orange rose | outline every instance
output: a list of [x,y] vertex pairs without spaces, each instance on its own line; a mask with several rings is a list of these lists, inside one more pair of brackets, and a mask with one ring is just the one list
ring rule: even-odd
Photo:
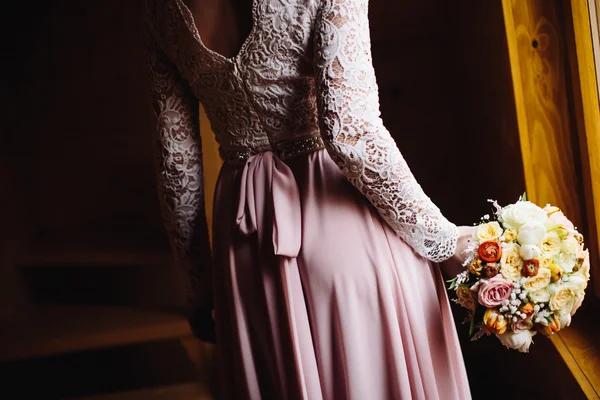
[[526,260],[523,267],[521,271],[524,276],[528,277],[532,277],[537,275],[539,270],[539,261],[536,259],[529,259],[531,260]]
[[498,242],[494,241],[486,241],[481,244],[478,249],[478,254],[481,259],[486,262],[490,262],[491,263],[499,261],[502,255],[502,249]]
[[520,311],[528,316],[530,316],[534,311],[534,307],[532,303],[527,303],[520,308]]
[[547,337],[560,330],[560,322],[557,318],[551,317],[551,321],[549,321],[547,326],[541,326],[538,330],[540,333]]

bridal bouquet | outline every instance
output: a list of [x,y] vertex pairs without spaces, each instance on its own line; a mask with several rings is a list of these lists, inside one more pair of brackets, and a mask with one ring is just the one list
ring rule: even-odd
[[454,301],[469,310],[471,340],[492,334],[496,335],[505,346],[523,352],[528,352],[534,336],[538,333],[548,336],[568,326],[572,316],[582,303],[590,275],[589,251],[584,249],[583,237],[557,207],[547,205],[543,209],[528,201],[524,194],[517,203],[501,207],[494,201],[495,212],[493,216],[485,215],[475,232],[472,245],[465,250],[467,258],[464,264],[467,269],[450,281],[450,290],[455,290],[457,297]]

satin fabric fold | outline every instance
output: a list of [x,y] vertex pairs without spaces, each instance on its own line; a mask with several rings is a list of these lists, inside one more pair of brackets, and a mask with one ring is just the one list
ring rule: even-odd
[[301,205],[299,192],[294,175],[288,166],[270,151],[251,156],[246,162],[242,173],[237,214],[236,220],[241,232],[247,235],[257,232],[261,228],[257,222],[259,212],[272,212],[272,238],[275,254],[288,257],[297,257],[301,244]]
[[215,196],[214,238],[217,345],[222,399],[385,400],[409,399],[442,400],[470,399],[469,386],[446,292],[439,268],[418,255],[390,229],[364,197],[346,180],[325,150],[282,161],[270,152],[253,156],[243,165],[226,163],[221,173]]

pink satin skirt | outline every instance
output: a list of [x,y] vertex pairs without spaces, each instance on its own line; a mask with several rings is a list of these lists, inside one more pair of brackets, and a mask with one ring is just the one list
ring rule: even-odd
[[254,155],[243,165],[227,163],[223,166],[215,195],[215,210],[213,231],[215,264],[214,276],[220,384],[223,399],[308,399],[313,400],[470,399],[470,391],[447,295],[438,267],[419,256],[389,228],[370,204],[345,178],[324,149],[284,161],[270,152]]

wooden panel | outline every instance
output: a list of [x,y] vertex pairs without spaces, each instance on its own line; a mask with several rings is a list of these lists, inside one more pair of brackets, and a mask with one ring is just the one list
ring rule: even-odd
[[[600,76],[596,76],[596,71],[600,71],[600,65],[596,68],[595,62],[592,31],[591,27],[595,26],[597,34],[596,17],[589,12],[587,0],[570,0],[571,7],[565,7],[570,18],[567,19],[571,68],[573,72],[572,82],[574,97],[574,106],[581,154],[582,172],[585,192],[586,210],[588,216],[587,243],[591,250],[592,262],[592,275],[599,278],[592,278],[596,294],[600,299],[600,257],[598,253],[600,246],[600,174],[600,109],[599,94],[595,87],[600,87]],[[600,54],[596,54],[596,60],[600,60]]]
[[600,312],[600,302],[588,299],[585,305],[577,314],[569,328],[553,336],[553,342],[581,387],[589,399],[600,399],[600,345],[598,347],[597,334],[600,327],[600,323],[597,316]]
[[562,9],[560,2],[553,0],[503,0],[503,4],[508,42],[526,185],[529,198],[540,205],[551,203],[563,209],[576,225],[580,226],[582,222],[582,186],[578,173],[579,155],[576,146],[572,115],[569,105],[570,97],[567,72],[568,64],[561,17]]

